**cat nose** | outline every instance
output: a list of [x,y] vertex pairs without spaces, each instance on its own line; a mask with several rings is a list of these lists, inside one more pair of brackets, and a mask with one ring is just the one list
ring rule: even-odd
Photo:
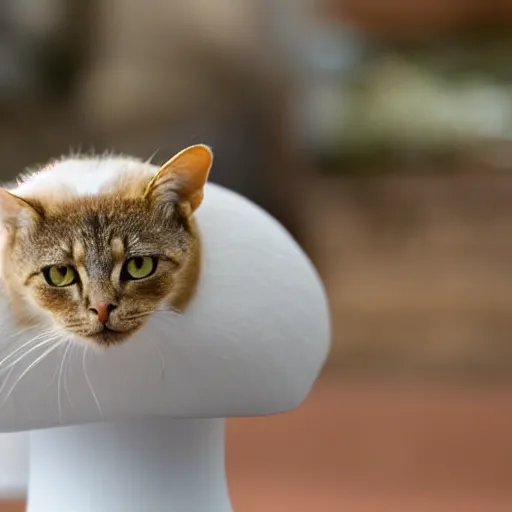
[[107,302],[99,302],[94,304],[88,309],[97,315],[100,323],[105,324],[108,322],[110,313],[117,308],[117,305]]

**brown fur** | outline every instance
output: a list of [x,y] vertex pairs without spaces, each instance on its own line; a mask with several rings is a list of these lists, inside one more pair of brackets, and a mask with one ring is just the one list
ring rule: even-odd
[[[181,153],[162,167],[155,178],[144,173],[119,176],[96,195],[89,197],[39,194],[35,197],[25,197],[23,204],[0,188],[0,207],[4,211],[5,232],[4,250],[2,255],[4,287],[18,320],[26,324],[36,323],[45,312],[57,326],[64,330],[103,345],[109,345],[122,341],[142,326],[151,314],[165,306],[182,312],[193,298],[200,277],[201,247],[200,236],[193,214],[199,203],[211,163],[211,153],[203,146],[195,146]],[[123,263],[135,256],[157,256],[158,264],[154,274],[141,280],[120,280]],[[71,265],[79,275],[79,283],[66,287],[49,286],[40,270],[50,265]],[[99,300],[118,306],[111,314],[106,331],[91,308]],[[28,221],[20,221],[22,210]]]

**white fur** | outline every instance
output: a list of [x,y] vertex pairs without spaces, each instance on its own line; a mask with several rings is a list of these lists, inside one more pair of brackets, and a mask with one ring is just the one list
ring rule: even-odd
[[96,195],[100,188],[117,178],[121,172],[145,172],[154,176],[158,168],[148,163],[129,157],[95,157],[91,158],[76,158],[64,159],[51,164],[34,173],[22,178],[16,187],[10,190],[20,196],[33,196],[43,192],[55,192],[57,188],[69,191],[78,196],[85,196]]

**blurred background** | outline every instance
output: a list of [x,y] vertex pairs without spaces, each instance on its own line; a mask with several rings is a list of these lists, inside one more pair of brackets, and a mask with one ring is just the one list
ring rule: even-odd
[[[210,143],[218,155],[211,179],[248,196],[277,217],[294,235],[318,267],[331,299],[334,344],[322,378],[304,405],[294,412],[267,418],[228,421],[228,473],[234,508],[239,512],[388,512],[503,512],[512,510],[512,307],[509,294],[512,289],[512,1],[504,0],[169,0],[1,0],[0,5],[0,178],[7,181],[26,168],[68,152],[123,152],[161,163],[186,144]],[[24,510],[22,503],[3,504],[0,512]]]

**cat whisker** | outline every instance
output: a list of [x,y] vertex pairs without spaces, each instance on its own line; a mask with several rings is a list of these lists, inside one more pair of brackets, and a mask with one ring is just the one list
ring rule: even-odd
[[43,331],[33,338],[30,339],[14,350],[10,352],[7,356],[0,360],[0,369],[2,368],[3,364],[16,354],[34,342],[40,339],[51,332],[51,329],[46,329],[48,330]]
[[161,349],[158,343],[158,340],[154,339],[155,343],[155,346],[159,355],[160,360],[161,364],[161,380],[164,381],[165,379],[165,374],[166,368],[165,359]]
[[151,317],[165,324],[168,326],[173,324],[177,319],[175,316],[163,315],[155,315]]
[[50,389],[54,383],[54,381],[58,378],[59,370],[59,365],[57,365],[55,370],[52,376],[52,378],[49,384],[48,385],[47,389]]
[[[161,325],[155,324],[155,329],[161,333],[164,337],[170,339],[170,334],[168,328],[169,326],[167,322],[165,325],[162,323],[159,324]],[[165,321],[165,319],[156,317],[156,318],[160,320]]]
[[[5,371],[10,369],[14,367],[18,363],[31,353],[39,348],[49,344],[56,339],[59,335],[55,335],[47,339],[41,341],[24,352],[21,356],[17,357],[14,361],[11,362],[4,368],[1,367],[5,360],[10,358],[11,355],[6,358],[0,363],[0,367],[1,371]],[[37,339],[31,340],[22,346],[22,348],[37,340]]]
[[184,312],[179,309],[172,306],[167,306],[163,308],[159,308],[155,309],[153,313],[172,313],[181,314]]
[[4,378],[2,383],[0,387],[0,396],[7,384],[14,370],[14,365],[10,370],[5,378]]
[[87,383],[92,395],[98,409],[100,415],[103,419],[103,415],[101,407],[97,396],[87,373],[86,366],[86,358],[88,347],[89,346],[84,345],[83,348],[82,366],[84,375]]
[[62,410],[61,397],[62,381],[62,377],[64,369],[65,361],[72,343],[70,339],[66,343],[65,341],[66,346],[59,366],[57,382],[57,395],[58,407],[59,421],[62,425]]
[[[73,402],[72,402],[67,382],[67,375],[65,371],[64,370],[63,380],[64,390],[68,399],[69,403],[73,406]],[[71,341],[73,341],[71,338],[69,346],[71,350],[69,352],[69,357],[72,358],[73,353],[73,349],[77,346]]]
[[67,330],[71,330],[75,329],[82,330],[87,330],[88,326],[82,322],[75,322],[77,323],[68,324],[64,325],[64,329]]
[[18,336],[20,336],[26,332],[32,330],[39,330],[41,326],[36,326],[32,325],[16,331],[15,331],[8,336],[8,337],[3,340],[3,344]]
[[5,405],[16,387],[25,376],[61,344],[61,340],[59,340],[43,353],[39,356],[18,376],[16,380],[10,388],[7,394],[0,405],[0,410]]
[[147,318],[152,314],[150,313],[143,313],[134,315],[127,316],[123,316],[122,319],[124,321],[128,321],[137,320],[143,318]]
[[150,317],[153,318],[156,320],[161,320],[162,322],[166,322],[170,319],[169,318],[168,316],[167,318],[161,315],[155,315]]

